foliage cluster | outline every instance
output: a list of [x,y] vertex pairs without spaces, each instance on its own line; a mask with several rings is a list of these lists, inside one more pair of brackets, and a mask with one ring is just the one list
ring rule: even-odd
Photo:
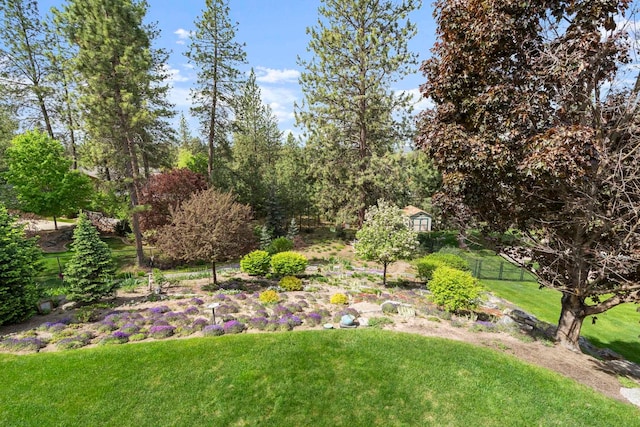
[[443,307],[450,312],[473,309],[477,304],[482,291],[482,287],[477,279],[474,278],[469,272],[463,271],[445,265],[441,265],[436,268],[428,285],[433,302]]
[[418,271],[418,277],[424,281],[428,281],[430,280],[435,269],[442,265],[463,271],[470,271],[470,269],[467,261],[461,257],[454,254],[444,253],[432,253],[420,259],[416,263],[416,267]]
[[295,252],[287,251],[278,253],[271,257],[270,265],[273,273],[277,275],[292,276],[304,273],[308,264],[308,259],[303,255]]
[[286,291],[299,291],[303,290],[302,280],[294,276],[284,276],[279,282],[279,287]]
[[330,298],[330,303],[332,304],[341,305],[347,305],[349,300],[347,295],[343,293],[334,293]]
[[280,299],[279,295],[278,294],[275,290],[265,290],[259,294],[259,300],[264,303],[267,304],[273,304],[277,303]]
[[267,247],[266,250],[270,255],[274,255],[281,252],[291,251],[294,245],[292,240],[286,237],[279,237],[272,240]]
[[270,269],[270,265],[271,257],[268,252],[261,250],[256,250],[244,256],[240,261],[240,267],[242,271],[250,275],[260,276],[264,276],[269,273]]
[[24,230],[8,212],[4,206],[0,203],[0,325],[22,321],[35,313],[37,298],[37,293],[34,281],[39,269],[39,261],[42,255],[34,240],[25,238]]

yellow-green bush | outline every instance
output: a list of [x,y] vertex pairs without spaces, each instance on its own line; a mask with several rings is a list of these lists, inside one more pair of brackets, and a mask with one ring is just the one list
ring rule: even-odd
[[348,296],[342,293],[335,293],[337,294],[333,294],[330,298],[330,303],[333,304],[343,305],[348,304]]
[[415,263],[418,271],[418,277],[425,281],[431,280],[434,271],[441,266],[447,266],[462,271],[470,271],[467,261],[463,258],[454,254],[442,253],[432,253],[422,258]]
[[482,289],[480,282],[472,276],[469,272],[461,271],[451,267],[445,266],[439,266],[433,273],[432,277],[428,284],[428,287],[432,294],[432,299],[434,303],[445,308],[449,312],[454,312],[462,309],[467,310],[473,309],[477,305]]
[[274,290],[267,290],[260,293],[259,298],[260,301],[267,304],[273,303],[277,303],[280,299],[278,293]]
[[260,250],[256,250],[244,256],[240,261],[240,267],[242,271],[250,275],[264,276],[269,273],[271,256],[268,252]]
[[304,272],[307,266],[308,262],[307,258],[303,255],[292,251],[286,251],[275,254],[271,258],[271,269],[274,274],[286,276],[300,274]]
[[280,280],[279,285],[283,290],[290,291],[300,291],[303,289],[302,280],[296,277],[292,276],[285,276]]

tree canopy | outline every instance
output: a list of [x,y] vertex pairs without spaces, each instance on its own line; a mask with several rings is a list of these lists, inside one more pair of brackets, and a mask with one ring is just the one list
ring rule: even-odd
[[89,204],[93,190],[89,178],[77,171],[71,169],[71,161],[64,157],[64,148],[59,142],[38,131],[30,131],[14,138],[11,145],[7,150],[8,163],[7,180],[14,188],[16,192],[20,208],[25,211],[45,216],[53,216],[56,230],[57,226],[56,218],[64,214],[75,212]]
[[417,233],[411,228],[409,218],[403,214],[401,209],[381,199],[377,204],[367,209],[363,226],[356,234],[356,240],[354,247],[356,254],[363,259],[379,262],[383,265],[383,284],[386,285],[386,274],[388,265],[401,259],[409,259],[418,248]]
[[624,18],[630,1],[593,0],[589,1],[439,1],[435,2],[438,40],[433,49],[433,56],[421,65],[427,79],[421,90],[436,106],[422,114],[419,141],[443,175],[443,191],[435,198],[444,213],[464,227],[475,226],[488,232],[515,229],[519,240],[508,247],[496,241],[496,248],[509,254],[536,274],[542,285],[560,290],[562,307],[556,338],[567,347],[577,348],[583,318],[599,314],[619,304],[640,300],[640,211],[640,149],[638,127],[640,75],[633,86],[621,84],[630,58],[630,42]]

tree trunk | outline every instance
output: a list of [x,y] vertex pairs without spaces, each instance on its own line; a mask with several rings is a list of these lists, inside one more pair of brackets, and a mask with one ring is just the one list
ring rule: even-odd
[[54,231],[55,229],[57,232],[58,228],[56,216],[53,216],[54,227]]
[[581,298],[575,295],[567,293],[563,293],[561,300],[562,307],[555,339],[564,347],[574,351],[580,352],[579,342],[580,332],[585,316],[585,307]]
[[216,265],[215,261],[212,261],[212,272],[213,284],[216,285],[217,285],[217,278],[216,269]]
[[388,265],[387,263],[383,263],[383,286],[386,286],[386,282],[387,266]]

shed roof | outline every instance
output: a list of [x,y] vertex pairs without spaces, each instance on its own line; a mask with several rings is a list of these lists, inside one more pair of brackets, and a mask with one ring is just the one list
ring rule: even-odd
[[411,217],[422,214],[431,217],[431,214],[428,213],[421,209],[411,205],[404,207],[402,210],[404,214],[410,217]]

